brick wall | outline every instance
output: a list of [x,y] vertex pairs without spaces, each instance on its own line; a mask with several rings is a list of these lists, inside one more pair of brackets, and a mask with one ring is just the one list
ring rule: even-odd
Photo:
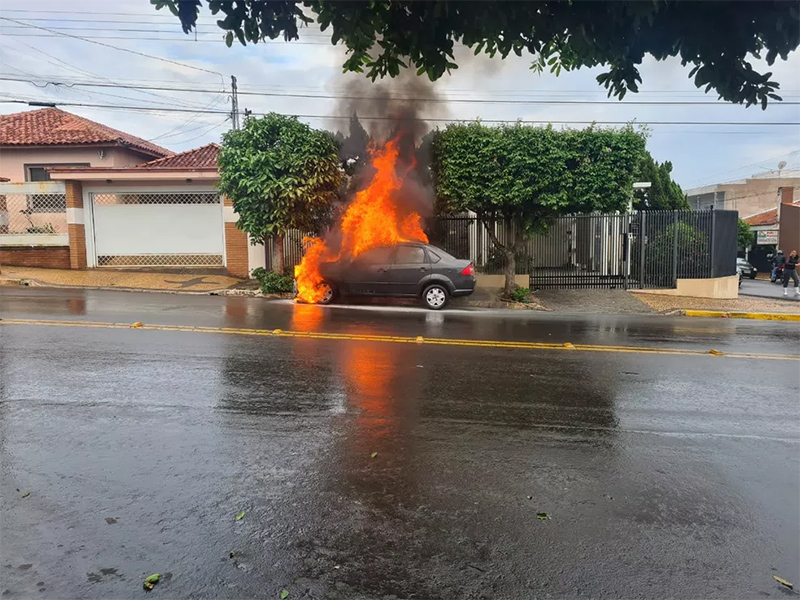
[[82,215],[83,207],[82,184],[78,181],[66,181],[65,186],[68,223],[67,227],[69,236],[70,252],[70,263],[69,268],[76,269],[85,269],[87,265],[85,231],[82,216],[79,223],[70,222],[70,209],[77,209]]
[[86,249],[85,232],[85,228],[83,224],[68,224],[68,231],[70,247],[70,265],[66,268],[79,269],[85,269],[87,265]]
[[244,278],[249,277],[249,262],[247,234],[237,228],[235,223],[226,222],[225,225],[226,268],[231,275]]
[[70,248],[67,246],[37,246],[35,247],[0,247],[0,265],[66,269],[70,269]]

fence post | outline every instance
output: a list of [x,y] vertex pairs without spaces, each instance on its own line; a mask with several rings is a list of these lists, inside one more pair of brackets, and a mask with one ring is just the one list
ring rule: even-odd
[[711,227],[709,257],[711,263],[710,268],[710,278],[716,278],[716,267],[714,258],[715,254],[716,212],[712,205],[711,212]]
[[677,288],[677,276],[678,270],[677,266],[678,254],[678,234],[679,214],[676,209],[673,213],[674,217],[673,224],[674,228],[673,243],[673,286]]
[[644,289],[645,271],[645,239],[646,211],[643,210],[639,212],[640,218],[640,229],[639,233],[640,241],[640,263],[639,286],[640,289]]

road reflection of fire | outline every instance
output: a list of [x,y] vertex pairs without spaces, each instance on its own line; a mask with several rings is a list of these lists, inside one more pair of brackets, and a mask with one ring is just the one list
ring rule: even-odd
[[[348,343],[343,355],[343,369],[347,384],[350,408],[356,412],[356,427],[363,436],[361,442],[368,444],[386,436],[395,419],[395,399],[391,391],[391,383],[396,372],[395,359],[386,347],[374,344]],[[378,447],[370,451],[379,451]]]
[[291,325],[291,330],[296,331],[311,332],[318,331],[320,325],[324,318],[323,309],[319,306],[303,304],[294,304]]

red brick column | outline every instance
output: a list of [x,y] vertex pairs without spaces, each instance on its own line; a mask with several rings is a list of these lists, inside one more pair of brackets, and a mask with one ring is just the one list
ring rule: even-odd
[[226,269],[230,275],[245,278],[249,277],[248,235],[236,227],[237,215],[234,211],[232,201],[225,196],[223,203],[224,227],[225,239],[226,261]]
[[81,183],[77,181],[65,181],[66,195],[67,219],[67,226],[69,238],[70,256],[70,268],[75,269],[85,269],[87,265],[85,227],[82,188]]

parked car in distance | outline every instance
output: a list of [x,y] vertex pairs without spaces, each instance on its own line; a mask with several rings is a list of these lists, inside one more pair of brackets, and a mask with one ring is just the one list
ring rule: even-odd
[[743,277],[743,271],[741,267],[737,266],[738,284],[740,288],[742,283]]
[[737,258],[737,268],[741,269],[742,275],[747,277],[751,279],[755,279],[757,274],[757,269],[744,258]]
[[349,261],[323,264],[320,270],[326,289],[321,304],[329,304],[339,296],[372,296],[420,298],[426,307],[433,310],[442,309],[452,297],[469,295],[473,293],[476,283],[473,264],[467,260],[457,259],[440,249],[423,243],[403,243],[394,246],[374,248]]

